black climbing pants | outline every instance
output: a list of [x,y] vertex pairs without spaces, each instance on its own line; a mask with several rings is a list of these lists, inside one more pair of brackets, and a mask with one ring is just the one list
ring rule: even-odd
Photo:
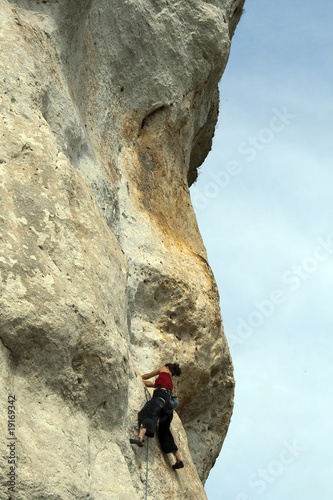
[[163,452],[167,454],[179,450],[175,443],[173,436],[170,430],[170,425],[173,418],[173,410],[167,412],[162,409],[160,412],[160,416],[158,430],[158,436],[161,446]]
[[161,447],[163,452],[167,454],[178,450],[171,432],[170,427],[173,417],[173,410],[167,411],[163,409],[167,402],[170,395],[163,390],[158,388],[154,391],[152,399],[150,399],[138,413],[138,419],[139,429],[142,425],[146,430],[147,437],[154,437],[157,425],[159,423],[157,432]]
[[160,416],[160,412],[166,403],[168,395],[167,396],[166,392],[160,389],[155,389],[152,399],[150,399],[138,413],[138,419],[139,429],[142,425],[146,430],[146,435],[149,437],[154,437],[155,430]]

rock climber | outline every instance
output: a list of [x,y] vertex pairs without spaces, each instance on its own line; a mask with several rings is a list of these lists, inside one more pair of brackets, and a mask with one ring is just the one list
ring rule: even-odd
[[[170,430],[170,425],[173,418],[173,410],[170,406],[169,402],[173,387],[172,376],[181,376],[181,369],[178,363],[168,363],[161,367],[141,377],[147,387],[154,387],[153,397],[145,404],[138,414],[139,434],[137,439],[130,439],[131,443],[142,447],[144,435],[153,438],[158,422],[159,424],[157,432],[164,454],[173,453],[176,459],[176,463],[172,466],[174,470],[185,467],[180,454]],[[150,381],[151,377],[157,377],[154,382]]]

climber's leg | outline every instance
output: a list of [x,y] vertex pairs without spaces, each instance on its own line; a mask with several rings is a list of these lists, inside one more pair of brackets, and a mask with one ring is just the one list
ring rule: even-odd
[[145,428],[141,425],[140,427],[138,439],[142,442],[143,440],[143,438],[146,433],[147,429]]
[[181,461],[181,456],[179,450],[172,452],[174,455],[176,459],[176,463],[172,466],[174,470],[175,469],[179,469],[184,467],[184,464],[182,460]]
[[141,447],[142,447],[143,443],[143,439],[145,434],[146,434],[147,429],[145,428],[141,425],[140,428],[138,438],[136,439],[131,438],[130,441],[131,444],[135,444]]
[[167,454],[171,453],[175,456],[176,460],[176,464],[174,464],[173,468],[176,469],[184,467],[184,465],[181,459],[181,456],[170,429],[170,425],[173,418],[173,412],[164,412],[162,409],[161,413],[158,431],[158,435],[161,445],[163,452]]
[[139,434],[137,439],[130,439],[131,444],[135,444],[142,447],[143,439],[145,435],[153,439],[159,416],[161,408],[165,405],[165,401],[158,397],[154,397],[147,402],[142,409],[138,414]]

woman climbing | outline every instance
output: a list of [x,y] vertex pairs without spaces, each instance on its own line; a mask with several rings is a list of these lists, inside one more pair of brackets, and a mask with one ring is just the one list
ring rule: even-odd
[[[168,363],[160,368],[142,376],[143,381],[147,387],[155,387],[152,399],[150,399],[138,413],[139,434],[137,439],[130,439],[130,443],[143,447],[143,439],[145,435],[152,438],[154,435],[158,421],[159,421],[158,435],[163,452],[167,454],[172,452],[176,459],[176,463],[172,466],[175,470],[184,467],[178,448],[175,443],[170,429],[170,425],[173,417],[173,409],[168,405],[173,387],[172,376],[180,376],[181,370],[178,363]],[[157,376],[154,382],[148,380]]]

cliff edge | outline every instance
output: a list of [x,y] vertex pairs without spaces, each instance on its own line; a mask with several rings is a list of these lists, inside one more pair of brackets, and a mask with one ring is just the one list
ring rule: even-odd
[[185,468],[176,472],[171,467],[172,459],[162,454],[157,439],[150,440],[148,498],[169,499],[205,499],[203,484],[220,451],[232,413],[234,384],[232,364],[222,325],[217,287],[209,265],[190,199],[189,188],[210,149],[218,112],[218,84],[228,59],[231,39],[243,8],[244,0],[181,1],[149,0],[0,0],[0,98],[1,114],[0,137],[0,378],[1,390],[0,413],[1,431],[0,491],[18,500],[143,499],[146,486],[146,451],[131,447],[128,439],[136,433],[137,413],[146,400],[141,375],[167,362],[179,362],[183,370],[175,389],[181,403],[171,427],[183,456]]

